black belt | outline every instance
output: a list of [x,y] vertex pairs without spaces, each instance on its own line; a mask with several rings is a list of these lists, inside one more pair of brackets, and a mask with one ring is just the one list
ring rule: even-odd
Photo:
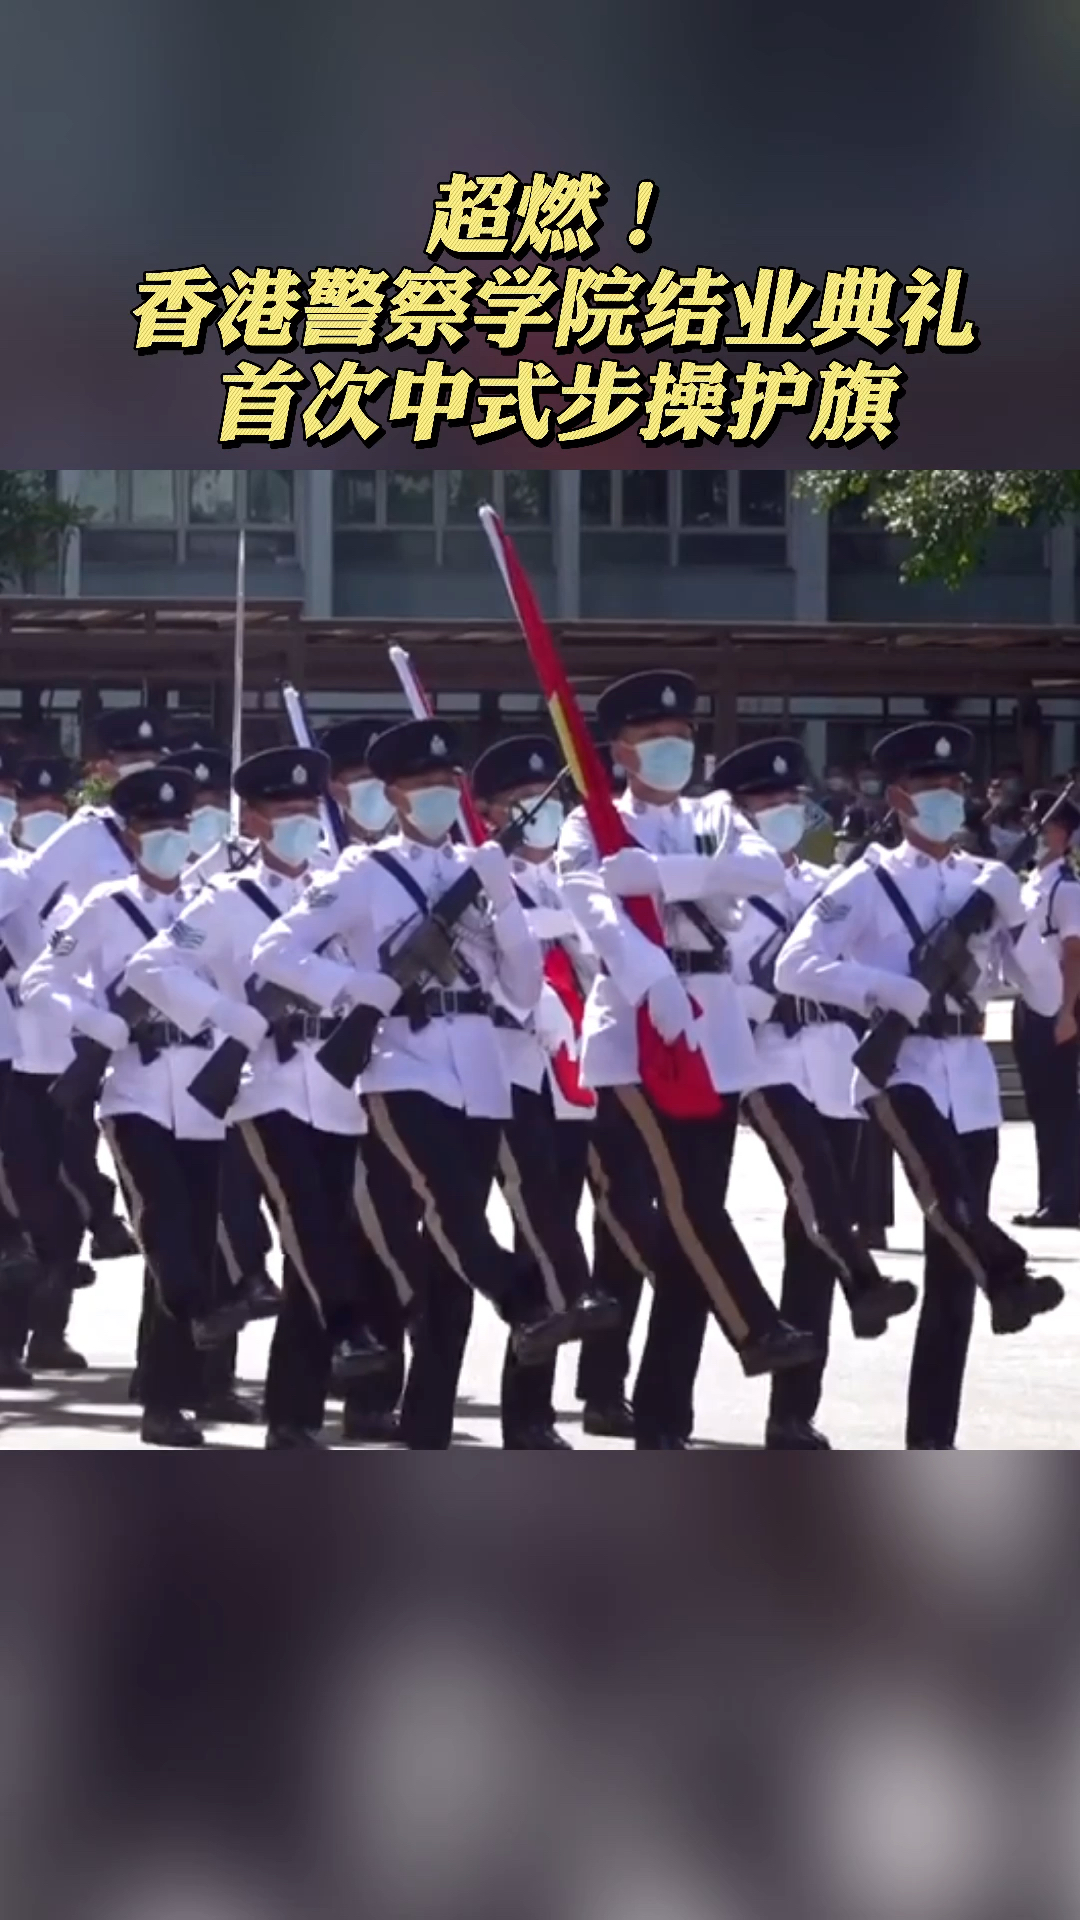
[[330,1038],[341,1024],[340,1017],[298,1013],[286,1016],[283,1020],[273,1023],[272,1032],[275,1037],[280,1034],[283,1039],[294,1045],[306,1042],[321,1042]]
[[177,1047],[193,1047],[207,1051],[214,1045],[214,1036],[210,1029],[201,1030],[193,1036],[187,1034],[172,1022],[142,1022],[132,1033],[132,1041],[142,1050],[158,1052]]
[[731,956],[726,949],[719,951],[696,951],[666,948],[666,953],[677,974],[683,975],[704,974],[728,974],[731,970]]
[[957,1037],[982,1037],[985,1032],[985,1016],[978,1008],[969,1011],[956,1013],[929,1013],[923,1016],[915,1030],[916,1035],[940,1040]]
[[467,1014],[489,1015],[492,1011],[492,1004],[487,994],[478,989],[465,990],[427,989],[419,996],[421,1009],[428,1019]]
[[[867,1021],[850,1009],[838,1005],[797,998],[790,1003],[797,1028],[818,1025],[843,1024],[859,1037],[863,1036],[867,1029]],[[783,1015],[774,1016],[783,1019]]]

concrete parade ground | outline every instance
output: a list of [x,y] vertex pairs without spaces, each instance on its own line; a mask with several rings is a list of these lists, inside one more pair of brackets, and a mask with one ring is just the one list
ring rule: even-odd
[[[1036,1268],[1058,1276],[1068,1295],[1062,1308],[1014,1338],[992,1338],[985,1302],[979,1302],[959,1443],[963,1449],[1074,1449],[1080,1442],[1080,1232],[1051,1230],[1022,1235],[1037,1253]],[[100,1264],[96,1286],[77,1294],[69,1337],[92,1363],[85,1376],[41,1376],[33,1391],[0,1393],[0,1447],[26,1449],[143,1449],[138,1438],[139,1411],[126,1398],[139,1312],[142,1263],[129,1259]],[[820,1422],[839,1449],[896,1449],[902,1445],[907,1365],[917,1314],[902,1319],[883,1340],[855,1345],[842,1303],[837,1307],[834,1349]],[[720,1336],[711,1328],[698,1381],[695,1439],[705,1447],[760,1446],[768,1383],[745,1380]],[[744,1128],[738,1142],[731,1192],[736,1221],[774,1297],[780,1283],[782,1190],[760,1142]],[[456,1427],[456,1445],[499,1448],[498,1389],[505,1334],[490,1308],[479,1301],[466,1357]],[[1024,1122],[1003,1127],[993,1212],[1003,1224],[1035,1203],[1033,1130]],[[922,1219],[901,1173],[896,1174],[896,1222],[882,1266],[893,1275],[921,1282]],[[585,1439],[573,1394],[573,1353],[560,1359],[556,1401],[562,1431],[574,1446],[628,1450],[627,1443]],[[239,1363],[240,1387],[257,1404],[270,1334],[262,1326],[242,1336]],[[265,1431],[258,1427],[207,1428],[210,1445],[228,1448],[262,1447]],[[500,1239],[507,1233],[507,1215],[496,1197],[491,1218]],[[325,1432],[330,1443],[339,1441],[339,1408],[333,1405]]]

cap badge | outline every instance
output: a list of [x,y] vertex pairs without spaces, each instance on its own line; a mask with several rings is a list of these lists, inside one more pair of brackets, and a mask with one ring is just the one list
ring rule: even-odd
[[779,755],[774,758],[773,765],[774,774],[781,775],[788,773],[788,764],[785,758]]
[[49,771],[46,769],[41,771],[38,784],[41,789],[47,789],[52,787],[52,777]]
[[141,740],[150,740],[153,736],[153,727],[149,721],[144,720],[138,727],[138,738]]
[[677,696],[674,688],[669,685],[664,687],[660,696],[661,705],[667,708],[674,707],[677,703]]
[[942,759],[946,759],[950,757],[952,751],[950,742],[947,737],[943,736],[936,741],[934,750],[937,757]]
[[297,763],[292,770],[292,783],[299,788],[307,784],[307,771],[305,767],[302,763]]
[[205,783],[209,781],[209,767],[204,763],[199,763],[194,770],[194,774],[197,781],[201,783]]
[[534,752],[531,756],[529,762],[529,771],[537,773],[542,773],[544,764],[542,757],[539,753]]
[[160,800],[166,803],[171,803],[176,797],[174,788],[171,784],[166,782],[161,787],[159,793]]
[[430,744],[430,752],[435,757],[441,758],[446,756],[448,749],[445,741],[439,734],[432,737]]

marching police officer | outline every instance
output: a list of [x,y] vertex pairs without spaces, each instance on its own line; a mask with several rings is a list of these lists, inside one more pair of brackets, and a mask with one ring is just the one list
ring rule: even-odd
[[[386,784],[400,827],[366,855],[345,852],[327,886],[315,888],[261,936],[253,956],[257,971],[325,1011],[368,1007],[377,1025],[374,1047],[360,1080],[372,1127],[368,1190],[393,1267],[406,1277],[417,1303],[411,1368],[401,1411],[401,1436],[409,1447],[438,1450],[451,1444],[453,1357],[467,1334],[462,1288],[442,1285],[446,1272],[489,1298],[511,1326],[518,1359],[538,1362],[583,1330],[574,1312],[539,1311],[520,1281],[517,1263],[492,1236],[487,1211],[503,1123],[512,1117],[512,1090],[492,1017],[494,984],[521,1010],[536,1006],[542,983],[542,953],[524,918],[506,856],[495,842],[470,852],[449,837],[459,814],[462,759],[454,730],[438,719],[410,721],[384,732],[369,749],[370,771]],[[471,867],[479,895],[454,928],[443,981],[418,986],[404,1004],[389,952],[412,925],[426,925],[430,910]],[[371,1171],[379,1154],[407,1175],[407,1205]]]
[[[499,1034],[512,1084],[512,1116],[504,1125],[497,1167],[499,1182],[515,1225],[515,1245],[532,1271],[537,1292],[557,1311],[565,1311],[571,1299],[588,1304],[588,1325],[601,1330],[605,1314],[616,1325],[620,1314],[616,1301],[597,1300],[577,1222],[587,1170],[589,1125],[596,1113],[596,1097],[581,1085],[578,1067],[581,1013],[585,1004],[577,969],[596,970],[562,897],[552,862],[563,821],[563,806],[552,788],[562,773],[562,758],[553,741],[544,736],[516,736],[490,746],[471,769],[471,787],[487,823],[497,833],[517,817],[523,817],[522,841],[510,859],[514,885],[528,924],[545,951],[546,978],[536,1007],[519,1018],[512,1004],[503,998]],[[557,1431],[553,1403],[554,1357],[545,1366],[521,1367],[510,1341],[507,1346],[502,1385],[503,1446],[517,1450],[559,1449],[569,1445]]]
[[356,1149],[365,1121],[358,1101],[324,1074],[314,1056],[334,1023],[297,1007],[272,1017],[248,999],[253,950],[261,932],[305,894],[321,837],[319,806],[329,774],[327,758],[316,750],[288,746],[257,753],[237,767],[233,783],[245,806],[245,826],[260,849],[249,871],[222,875],[191,902],[168,929],[136,956],[127,969],[128,982],[178,1027],[191,1033],[213,1025],[249,1051],[248,1063],[231,1115],[276,1217],[285,1254],[285,1299],[275,1332],[266,1387],[267,1447],[276,1449],[318,1446],[330,1378],[342,1384],[386,1363],[385,1349],[365,1323],[364,1247],[351,1228]]
[[1032,794],[1032,819],[1038,830],[1036,866],[1022,892],[1023,906],[1062,968],[1062,1003],[1056,1014],[1038,1014],[1020,997],[1013,1004],[1013,1043],[1028,1110],[1034,1128],[1038,1170],[1038,1204],[1035,1211],[1018,1217],[1015,1223],[1029,1227],[1075,1227],[1080,1224],[1080,1039],[1077,1024],[1077,1000],[1080,993],[1080,882],[1068,854],[1072,838],[1080,824],[1080,810],[1071,799],[1046,789]]
[[[775,975],[778,991],[843,1007],[869,1020],[880,1010],[893,1011],[909,1028],[886,1086],[879,1089],[857,1074],[854,1095],[886,1133],[903,1164],[927,1222],[925,1284],[908,1391],[907,1446],[920,1449],[950,1449],[955,1443],[976,1287],[987,1293],[995,1333],[1016,1333],[1063,1300],[1058,1282],[1029,1274],[1025,1249],[991,1220],[988,1197],[997,1156],[1000,1101],[997,1073],[983,1034],[985,1001],[1003,975],[1042,1014],[1056,1013],[1061,997],[1060,970],[1022,906],[1018,880],[1006,866],[951,850],[964,822],[964,784],[974,748],[969,730],[952,724],[920,723],[888,735],[873,751],[904,834],[899,847],[856,862],[827,886],[780,950]],[[962,908],[977,887],[985,892],[994,917],[989,931],[968,943],[975,979],[934,997],[912,971],[912,959],[927,934]]]
[[125,1190],[149,1283],[137,1381],[144,1408],[141,1436],[146,1444],[190,1448],[203,1444],[202,1429],[189,1415],[202,1402],[205,1389],[197,1340],[208,1343],[217,1331],[212,1320],[212,1275],[223,1126],[189,1097],[188,1084],[214,1042],[211,1029],[185,1031],[160,1019],[129,1016],[119,1010],[126,966],[144,944],[178,917],[184,898],[180,885],[189,850],[187,827],[194,798],[194,780],[182,769],[143,768],[120,779],[112,792],[110,817],[117,822],[132,866],[128,876],[94,888],[23,977],[22,994],[28,1008],[40,1006],[70,1034],[88,1037],[109,1058],[99,1101],[104,1130]]
[[[735,922],[737,902],[751,893],[783,891],[784,869],[777,853],[721,800],[693,804],[682,797],[693,773],[696,685],[686,674],[659,671],[636,674],[606,689],[598,702],[598,721],[628,782],[617,804],[634,845],[602,859],[583,810],[569,816],[560,842],[558,866],[565,898],[603,964],[587,1001],[583,1031],[583,1078],[599,1092],[600,1112],[635,1135],[648,1157],[661,1206],[663,1242],[654,1264],[658,1290],[634,1397],[636,1444],[643,1448],[684,1448],[691,1429],[693,1387],[710,1307],[748,1377],[806,1364],[819,1350],[813,1336],[785,1324],[767,1294],[725,1207],[740,1093],[753,1081],[756,1062],[752,1037],[733,982],[726,933]],[[663,1042],[682,1040],[700,1053],[717,1100],[715,1115],[677,1119],[643,1085],[637,1009],[644,1008]],[[666,945],[655,945],[638,930],[622,904],[634,896],[650,896],[662,918]]]
[[885,1280],[853,1227],[852,1177],[860,1123],[851,1098],[851,1059],[859,1023],[841,1007],[791,1001],[776,993],[774,959],[790,930],[826,884],[828,871],[798,858],[807,818],[803,790],[809,772],[800,742],[782,737],[746,745],[718,764],[713,778],[784,861],[785,893],[748,898],[740,926],[731,936],[735,976],[745,1010],[753,1026],[757,1061],[755,1084],[743,1095],[743,1111],[765,1144],[789,1196],[783,1224],[785,1257],[780,1309],[784,1317],[812,1331],[822,1345],[821,1360],[772,1379],[766,1445],[771,1448],[822,1449],[830,1444],[813,1423],[821,1397],[835,1280],[839,1279],[848,1299],[856,1337],[872,1338],[884,1333],[888,1319],[913,1307],[916,1293],[911,1283]]

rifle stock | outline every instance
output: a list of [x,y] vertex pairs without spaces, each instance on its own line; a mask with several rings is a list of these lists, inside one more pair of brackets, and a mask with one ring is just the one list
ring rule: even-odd
[[[935,999],[944,996],[957,981],[959,965],[972,937],[987,930],[993,921],[995,909],[992,898],[985,889],[976,888],[953,916],[928,937],[921,960],[916,960],[911,972]],[[873,1020],[867,1033],[853,1052],[853,1062],[863,1076],[879,1091],[884,1089],[895,1070],[902,1045],[916,1030],[906,1018],[895,1009],[889,1009]]]
[[49,1087],[50,1099],[68,1115],[95,1104],[112,1054],[108,1048],[85,1035],[77,1035],[74,1039],[74,1057],[67,1067]]
[[223,1121],[237,1098],[243,1069],[249,1056],[249,1049],[236,1039],[226,1038],[197,1072],[188,1086],[189,1095],[216,1119]]

